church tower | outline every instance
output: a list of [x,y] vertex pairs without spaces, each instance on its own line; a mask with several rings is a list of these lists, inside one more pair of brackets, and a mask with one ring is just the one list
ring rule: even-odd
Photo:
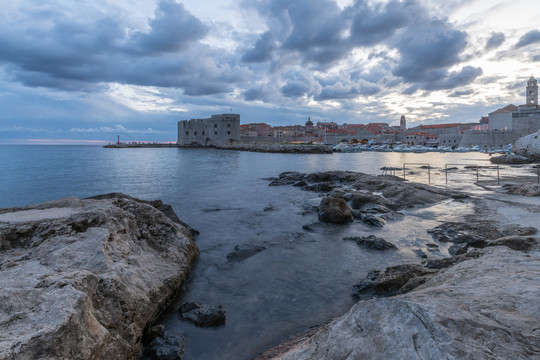
[[526,95],[526,104],[529,105],[538,105],[538,87],[536,79],[535,79],[532,75],[528,81],[527,80]]
[[400,119],[400,131],[402,131],[406,130],[406,120],[404,115],[402,115]]

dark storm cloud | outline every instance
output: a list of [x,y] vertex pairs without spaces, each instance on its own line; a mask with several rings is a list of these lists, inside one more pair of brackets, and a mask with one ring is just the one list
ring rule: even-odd
[[525,34],[520,38],[518,42],[515,46],[517,48],[523,47],[529,45],[529,44],[538,43],[540,42],[540,31],[538,30],[531,30]]
[[[257,40],[252,49],[244,54],[244,61],[259,62],[270,61],[270,69],[279,69],[297,65],[305,66],[309,69],[323,71],[340,61],[348,58],[354,48],[366,48],[377,45],[385,46],[369,53],[369,61],[379,60],[379,69],[385,69],[372,75],[368,81],[374,82],[381,81],[385,72],[389,72],[411,88],[431,90],[452,88],[474,80],[482,71],[481,69],[468,67],[459,72],[450,73],[448,69],[461,62],[461,55],[467,45],[467,34],[454,28],[446,19],[430,17],[428,11],[417,0],[391,1],[385,4],[372,4],[364,0],[357,0],[351,5],[341,10],[333,0],[301,0],[293,2],[262,0],[252,4],[273,26]],[[318,97],[328,99],[335,95],[337,99],[364,94],[356,85],[347,86],[349,91],[342,89],[335,91],[328,88]],[[282,94],[295,94],[300,92],[300,87],[291,85]],[[398,51],[390,57],[384,47]],[[494,34],[491,46],[497,41],[501,41],[501,37]],[[272,43],[267,44],[272,33]]]
[[409,1],[402,2],[396,1],[391,1],[385,5],[377,4],[373,8],[368,5],[367,1],[356,1],[349,11],[354,14],[351,29],[351,42],[358,45],[366,46],[376,44],[388,39],[399,29],[409,25],[415,19],[422,16],[424,9],[415,1]]
[[250,63],[251,62],[262,62],[267,61],[271,59],[272,52],[277,48],[275,35],[272,32],[268,31],[263,33],[257,41],[252,49],[245,53],[242,57],[242,61]]
[[115,16],[100,12],[79,18],[69,15],[59,9],[45,19],[35,18],[36,24],[23,30],[0,28],[0,63],[4,63],[6,71],[15,79],[27,85],[89,91],[102,82],[114,82],[141,85],[183,88],[188,95],[205,95],[230,91],[230,82],[247,80],[247,70],[228,62],[214,50],[198,42],[208,34],[208,27],[188,12],[182,5],[170,0],[160,0],[153,16],[148,22],[149,31],[131,33]]
[[160,1],[156,10],[154,18],[149,21],[151,31],[147,33],[137,32],[133,37],[135,49],[139,50],[141,54],[147,55],[157,54],[165,52],[174,52],[185,49],[189,44],[205,37],[208,32],[209,28],[187,11],[182,4],[171,1]]
[[285,85],[280,88],[281,93],[285,96],[288,97],[299,97],[303,96],[308,92],[310,88],[308,84],[304,82],[296,80],[294,80],[289,82]]
[[401,63],[393,70],[393,74],[402,78],[408,82],[429,82],[435,80],[434,76],[445,76],[441,70],[460,62],[459,55],[464,49],[467,43],[465,33],[451,28],[446,21],[438,20],[434,20],[415,27],[411,27],[406,29],[393,41],[395,46],[399,50],[401,57]]
[[487,50],[495,49],[502,45],[506,39],[505,35],[503,33],[499,32],[493,32],[488,40],[487,40],[485,48]]

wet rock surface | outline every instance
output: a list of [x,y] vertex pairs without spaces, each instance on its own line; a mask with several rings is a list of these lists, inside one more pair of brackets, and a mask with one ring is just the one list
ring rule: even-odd
[[476,222],[450,222],[444,223],[428,231],[434,240],[442,242],[450,242],[454,243],[449,249],[450,255],[460,255],[465,253],[471,248],[484,248],[488,246],[506,246],[515,250],[528,251],[535,248],[539,239],[529,236],[536,234],[537,229],[532,227],[522,227],[518,225],[511,225],[498,227],[495,222],[483,221]]
[[380,217],[376,215],[371,214],[367,214],[361,213],[360,216],[360,220],[366,224],[378,227],[383,227],[387,222]]
[[502,155],[495,157],[490,158],[490,162],[494,164],[529,164],[534,162],[534,160],[526,156],[519,155],[515,154],[510,154],[512,155],[505,154],[507,155]]
[[244,260],[255,255],[260,252],[266,249],[266,247],[261,245],[247,244],[243,244],[241,245],[237,245],[234,247],[234,251],[230,252],[227,256],[227,260],[230,262],[239,262]]
[[463,193],[437,188],[422,184],[408,182],[397,176],[387,175],[374,176],[361,173],[345,171],[328,171],[305,174],[298,172],[284,172],[277,177],[271,179],[269,185],[273,186],[292,185],[300,187],[304,190],[327,193],[331,191],[343,193],[343,197],[349,201],[352,208],[358,210],[368,207],[380,206],[395,211],[408,208],[433,204],[446,199],[467,197]]
[[526,196],[540,196],[540,184],[530,183],[526,183],[524,184],[504,184],[502,187],[503,190],[510,194]]
[[0,210],[0,330],[0,358],[12,359],[60,358],[96,359],[101,358],[128,359],[139,358],[142,353],[142,333],[177,293],[199,252],[189,230],[158,209],[163,204],[138,200],[122,194],[110,194],[90,199],[68,198],[25,207]]
[[225,311],[221,305],[216,306],[216,305],[203,304],[195,302],[185,302],[179,309],[180,314],[183,319],[188,320],[201,327],[212,327],[219,326],[225,324],[226,316]]
[[329,223],[338,224],[347,224],[353,221],[353,215],[352,211],[347,204],[345,200],[341,195],[337,194],[331,194],[322,199],[318,216],[320,221]]
[[342,240],[352,241],[356,242],[360,246],[370,249],[376,250],[380,250],[397,249],[397,246],[389,242],[382,238],[372,235],[362,237],[346,237]]
[[353,296],[357,299],[365,299],[375,297],[382,297],[395,295],[400,293],[400,289],[408,283],[412,279],[427,275],[434,275],[437,271],[426,268],[419,264],[405,264],[387,268],[383,271],[375,270],[369,273],[366,279],[353,286]]
[[145,353],[150,359],[155,360],[180,360],[182,354],[184,350],[184,339],[182,335],[170,332],[166,332],[161,335],[154,338],[149,344]]
[[[525,253],[498,246],[481,250],[481,256],[469,258],[433,275],[422,275],[409,279],[403,286],[400,280],[392,289],[408,290],[408,284],[414,282],[412,291],[387,298],[361,300],[346,314],[313,331],[295,339],[276,353],[268,352],[269,356],[263,355],[261,359],[301,360],[306,359],[418,359],[486,359],[490,358],[513,359],[517,358],[528,359],[540,357],[540,337],[537,318],[540,307],[540,288],[537,280],[540,275],[540,252]],[[420,274],[425,270],[415,267],[412,271]],[[384,276],[379,273],[375,277]]]

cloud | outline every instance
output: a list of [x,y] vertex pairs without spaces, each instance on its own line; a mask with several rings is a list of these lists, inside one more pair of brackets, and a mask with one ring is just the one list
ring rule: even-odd
[[466,37],[466,33],[453,29],[445,20],[432,20],[432,21],[413,27],[407,28],[393,41],[401,56],[401,61],[399,65],[393,69],[393,74],[402,78],[408,82],[417,82],[426,83],[438,79],[434,76],[444,76],[440,69],[444,69],[460,62],[459,54],[464,50],[467,44]]
[[490,38],[487,40],[485,48],[487,50],[495,49],[502,45],[506,39],[505,35],[503,33],[499,32],[492,32]]
[[161,132],[151,129],[153,128],[141,129],[128,129],[121,125],[115,125],[114,127],[110,127],[106,126],[97,128],[71,128],[69,132],[76,133],[113,133],[118,134],[116,133],[123,134],[157,134]]
[[255,44],[252,49],[245,53],[242,57],[242,61],[250,63],[253,62],[262,62],[267,61],[271,59],[272,53],[277,47],[275,35],[272,32],[268,31],[261,35]]
[[465,90],[461,90],[455,91],[449,94],[448,96],[453,97],[457,97],[468,96],[473,94],[476,92],[472,89],[467,89]]
[[540,42],[540,31],[538,30],[531,30],[525,34],[520,38],[518,42],[515,46],[515,48],[520,48],[531,44]]
[[354,14],[351,29],[351,42],[358,45],[365,46],[373,45],[389,39],[396,31],[409,25],[420,17],[425,10],[415,0],[408,0],[403,2],[397,1],[391,1],[384,5],[379,4],[371,8],[366,1],[358,1],[354,3],[351,10]]
[[192,43],[202,39],[207,35],[209,28],[198,19],[193,16],[184,8],[183,4],[168,0],[163,0],[158,3],[154,18],[149,21],[150,31],[147,33],[137,32],[132,38],[136,50],[141,54],[145,56],[157,55],[168,52],[177,52],[185,49]]
[[208,33],[209,27],[189,13],[183,5],[171,0],[159,0],[154,16],[148,20],[146,31],[132,29],[113,12],[95,11],[91,14],[72,14],[71,9],[63,9],[64,3],[58,3],[53,15],[29,17],[24,21],[34,21],[32,26],[17,28],[17,23],[0,25],[0,62],[13,78],[29,86],[57,88],[72,91],[95,91],[100,83],[112,83],[181,88],[189,95],[201,95],[216,94],[231,91],[230,83],[247,79],[249,71],[230,61],[217,50],[209,47],[201,42]]
[[317,100],[332,100],[353,99],[362,96],[370,96],[378,94],[381,90],[381,87],[377,85],[364,80],[358,80],[353,82],[342,81],[323,87],[322,91],[314,98]]

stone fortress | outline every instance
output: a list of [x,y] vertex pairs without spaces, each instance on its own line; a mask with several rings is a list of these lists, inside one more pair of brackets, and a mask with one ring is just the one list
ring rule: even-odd
[[195,119],[180,121],[178,123],[178,137],[177,144],[181,146],[221,146],[233,144],[240,140],[240,114],[222,114],[220,115],[213,115],[209,118],[203,119]]
[[540,130],[540,107],[538,103],[538,88],[537,81],[532,75],[527,82],[525,104],[517,106],[511,104],[481,117],[480,122],[464,123],[421,125],[407,129],[406,117],[402,115],[398,126],[390,126],[386,123],[352,124],[338,124],[334,122],[319,122],[315,124],[309,119],[304,125],[273,126],[263,123],[240,124],[240,115],[236,114],[213,115],[209,118],[178,121],[178,136],[177,145],[182,146],[224,146],[241,143],[248,144],[282,143],[289,142],[305,142],[329,144],[336,144],[344,141],[377,144],[400,144],[430,146],[471,147],[504,147],[522,137]]

